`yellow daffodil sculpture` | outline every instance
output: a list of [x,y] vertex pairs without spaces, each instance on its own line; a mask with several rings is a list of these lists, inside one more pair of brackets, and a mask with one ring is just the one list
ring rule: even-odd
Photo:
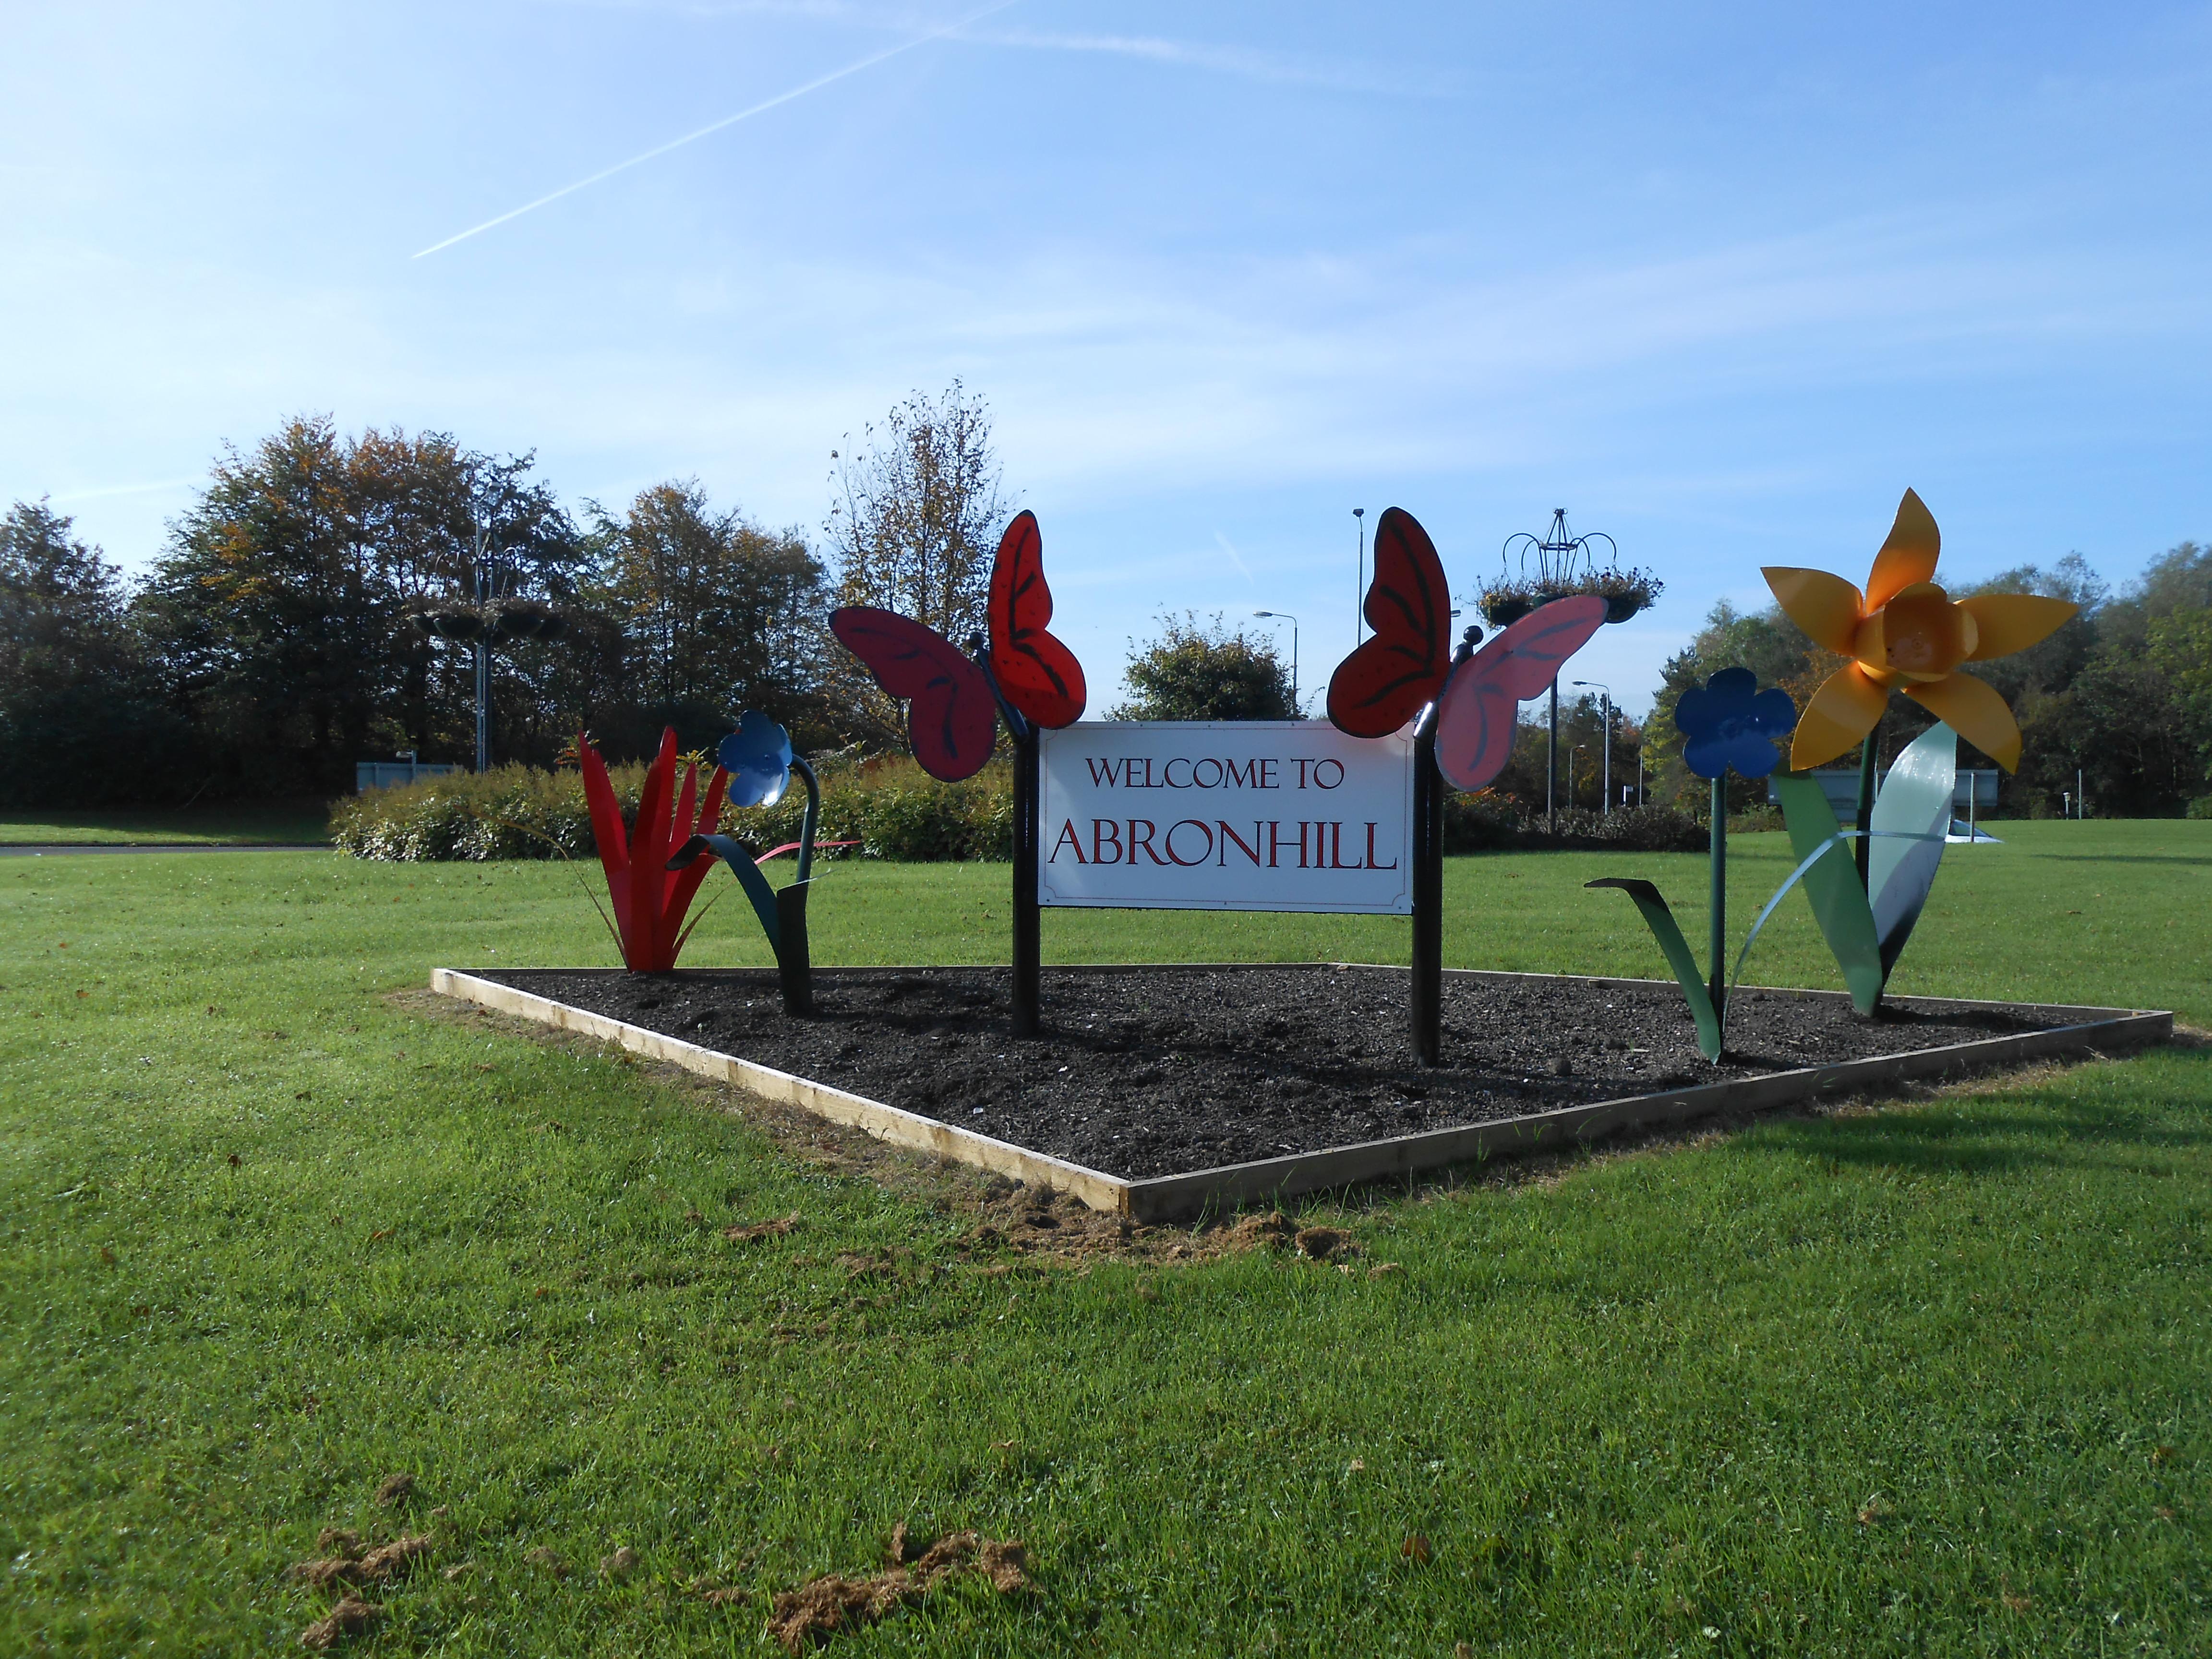
[[1941,545],[1938,526],[1917,495],[1908,488],[1863,592],[1828,572],[1791,567],[1765,567],[1764,574],[1783,610],[1816,644],[1852,659],[1822,684],[1798,720],[1790,757],[1791,769],[1802,771],[1835,758],[1867,737],[1879,723],[1892,690],[1902,690],[2008,771],[2016,770],[2021,748],[2021,729],[2001,695],[1986,682],[1961,670],[1961,664],[1989,660],[2035,645],[2074,616],[2079,608],[2068,601],[2027,594],[1981,594],[1954,601],[1933,580]]

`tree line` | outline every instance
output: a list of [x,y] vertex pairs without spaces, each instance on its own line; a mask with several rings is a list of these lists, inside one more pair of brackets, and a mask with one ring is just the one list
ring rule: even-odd
[[837,603],[884,604],[963,639],[978,626],[1004,506],[986,405],[957,382],[939,398],[917,393],[833,454],[832,505],[818,548],[799,527],[771,528],[712,502],[696,479],[655,483],[621,507],[564,507],[528,457],[468,450],[448,434],[372,429],[348,437],[327,416],[299,416],[247,450],[226,449],[139,580],[132,581],[46,502],[16,502],[0,523],[0,794],[9,805],[49,806],[337,794],[351,788],[355,762],[413,753],[424,762],[469,762],[474,755],[474,647],[416,626],[416,618],[526,605],[559,617],[552,637],[501,637],[489,653],[492,758],[550,767],[581,728],[614,760],[647,754],[670,723],[687,746],[711,745],[741,708],[765,708],[814,750],[896,742],[898,714],[829,635],[825,615]]
[[[2078,553],[2045,567],[2027,563],[1965,592],[2027,592],[2072,600],[2080,614],[2033,648],[1972,666],[2008,700],[2022,727],[2024,750],[2017,775],[2000,783],[2000,809],[2011,817],[2053,816],[2067,809],[2076,789],[2086,793],[2091,814],[2111,817],[2173,817],[2212,791],[2212,550],[2186,540],[2155,558],[2140,578],[2118,592]],[[1742,666],[1790,692],[1801,708],[1842,659],[1815,647],[1775,607],[1741,612],[1724,601],[1715,607],[1687,649],[1667,663],[1645,755],[1658,780],[1653,798],[1690,806],[1708,787],[1682,768],[1671,712],[1681,692],[1722,667]],[[1906,698],[1891,697],[1876,736],[1882,766],[1934,721],[1932,716]],[[1763,797],[1764,785],[1737,781],[1736,808]],[[1994,765],[1962,741],[1960,765]]]
[[[466,763],[474,755],[474,660],[468,645],[428,633],[416,619],[463,610],[532,605],[560,617],[558,633],[501,639],[489,653],[492,758],[550,767],[581,728],[614,760],[647,754],[669,724],[688,748],[711,744],[742,708],[766,709],[812,752],[896,747],[902,715],[827,631],[836,604],[883,605],[963,641],[981,631],[992,552],[1010,508],[983,400],[956,381],[940,396],[917,392],[831,452],[830,507],[817,532],[763,526],[684,478],[650,485],[619,507],[562,505],[531,458],[470,451],[447,434],[371,429],[347,437],[325,416],[296,416],[248,450],[226,449],[140,579],[131,581],[46,502],[17,502],[0,520],[0,804],[51,806],[338,794],[351,789],[355,762],[400,756]],[[2027,744],[2006,810],[2049,813],[2081,780],[2094,811],[2112,816],[2169,815],[2206,796],[2212,771],[2212,550],[2185,541],[2118,594],[2079,556],[2002,573],[1984,586],[2072,599],[2081,614],[2034,648],[1979,666],[2019,714]],[[1615,805],[1644,765],[1652,800],[1696,806],[1705,787],[1681,768],[1670,713],[1681,691],[1723,666],[1745,665],[1803,702],[1835,664],[1774,609],[1742,613],[1723,602],[1668,667],[1649,723],[1603,716],[1594,697],[1561,697],[1560,804],[1595,807],[1609,746]],[[1294,714],[1290,675],[1275,641],[1184,614],[1132,649],[1120,719],[1279,719]],[[1544,737],[1527,726],[1495,791],[1526,813],[1544,805]],[[1885,761],[1929,723],[1916,704],[1893,698],[1878,734]]]

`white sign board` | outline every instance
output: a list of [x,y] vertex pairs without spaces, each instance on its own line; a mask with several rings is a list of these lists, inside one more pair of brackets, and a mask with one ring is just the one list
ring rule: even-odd
[[1379,739],[1352,738],[1326,721],[1085,723],[1041,733],[1039,902],[1042,905],[1410,915],[1412,908],[1413,746],[1409,731]]

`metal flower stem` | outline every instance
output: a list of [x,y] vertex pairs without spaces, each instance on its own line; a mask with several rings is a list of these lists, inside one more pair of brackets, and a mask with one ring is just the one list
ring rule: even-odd
[[1857,835],[1854,854],[1858,878],[1863,890],[1869,882],[1870,829],[1875,792],[1876,756],[1876,733],[1870,732],[1863,742],[1856,822]]
[[1717,1016],[1723,1018],[1726,982],[1725,946],[1726,943],[1726,836],[1727,817],[1725,769],[1711,781],[1711,875],[1710,999]]
[[820,792],[817,779],[804,757],[793,755],[791,769],[799,775],[806,790],[807,803],[803,814],[800,842],[797,857],[796,884],[802,885],[811,879],[811,867],[817,832],[820,803]]

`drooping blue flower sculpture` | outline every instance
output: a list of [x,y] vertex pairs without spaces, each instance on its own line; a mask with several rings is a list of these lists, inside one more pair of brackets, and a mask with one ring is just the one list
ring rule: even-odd
[[[819,782],[806,759],[795,754],[786,728],[763,712],[748,709],[742,714],[737,728],[718,744],[717,760],[728,776],[728,800],[738,808],[770,807],[781,801],[795,771],[807,791],[799,842],[762,854],[746,842],[727,834],[695,835],[667,862],[669,871],[684,870],[702,857],[720,858],[742,885],[778,962],[786,1010],[795,1016],[811,1013],[811,959],[805,912],[820,804]],[[758,866],[779,853],[795,850],[798,856],[796,879],[782,890],[773,889]]]
[[1716,672],[1704,686],[1692,686],[1678,699],[1674,721],[1686,740],[1683,752],[1685,766],[1698,776],[1717,780],[1730,769],[1748,780],[1765,777],[1783,759],[1782,744],[1792,735],[1798,714],[1790,695],[1777,688],[1759,689],[1754,673],[1737,666]]
[[729,775],[729,799],[733,806],[762,807],[776,805],[787,787],[795,754],[788,733],[782,726],[761,710],[746,710],[742,715],[737,730],[720,740],[716,758]]
[[1683,759],[1690,772],[1711,781],[1711,834],[1710,970],[1702,975],[1680,926],[1655,884],[1642,878],[1607,878],[1587,884],[1626,890],[1642,913],[1682,987],[1698,1033],[1699,1049],[1717,1064],[1723,1052],[1729,990],[1725,963],[1727,793],[1726,774],[1732,769],[1746,778],[1765,778],[1783,759],[1782,744],[1795,730],[1798,714],[1787,692],[1771,688],[1761,691],[1753,672],[1739,667],[1718,671],[1703,686],[1692,686],[1679,698],[1674,719],[1686,739]]

